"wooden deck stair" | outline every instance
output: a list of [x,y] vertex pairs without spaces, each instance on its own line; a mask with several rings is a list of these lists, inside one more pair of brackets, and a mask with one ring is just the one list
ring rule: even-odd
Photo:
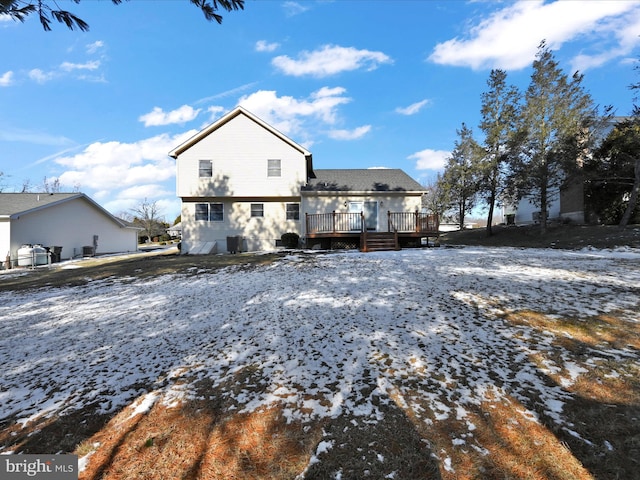
[[399,250],[395,233],[379,232],[367,232],[364,238],[362,251],[367,252],[380,251]]

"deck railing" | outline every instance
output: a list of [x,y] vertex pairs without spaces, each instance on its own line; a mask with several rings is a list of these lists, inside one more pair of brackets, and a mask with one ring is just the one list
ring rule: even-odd
[[307,234],[329,233],[348,233],[352,232],[357,233],[364,231],[364,216],[362,212],[354,213],[342,213],[334,211],[330,213],[316,214],[306,214],[306,230]]
[[392,212],[388,211],[388,232],[411,233],[437,233],[439,229],[438,215],[416,212]]
[[[330,213],[312,214],[306,214],[306,234],[356,233],[360,233],[365,231],[365,221],[363,212],[355,213],[342,213],[334,211]],[[438,215],[416,212],[387,212],[388,220],[388,232],[407,233],[412,233],[437,234],[439,227]]]

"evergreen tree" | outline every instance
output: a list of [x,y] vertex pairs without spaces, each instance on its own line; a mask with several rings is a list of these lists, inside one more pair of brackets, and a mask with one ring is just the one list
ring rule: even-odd
[[461,129],[457,130],[458,138],[453,151],[447,162],[441,181],[441,190],[447,193],[446,197],[450,200],[450,207],[456,209],[460,231],[464,228],[465,215],[472,210],[476,203],[480,178],[480,161],[483,156],[482,148],[473,138],[472,130],[463,123]]
[[521,117],[521,127],[524,140],[521,153],[517,159],[512,159],[513,179],[519,198],[529,197],[540,210],[540,220],[541,234],[546,232],[549,204],[559,196],[560,189],[566,186],[566,182],[571,179],[571,174],[578,169],[580,158],[587,151],[592,129],[596,119],[596,110],[590,95],[584,91],[582,84],[583,76],[577,72],[570,78],[562,71],[549,48],[542,41],[533,64],[533,71],[530,84],[525,94],[525,100]]
[[[55,0],[0,0],[0,15],[7,15],[14,20],[24,22],[27,17],[32,14],[37,14],[42,26],[45,31],[52,31],[51,24],[52,20],[63,23],[71,30],[77,28],[82,31],[89,31],[89,25],[83,20],[68,11],[60,9]],[[221,8],[228,12],[235,10],[244,9],[244,0],[189,0],[189,2],[201,10],[207,20],[222,23],[222,16],[216,12]],[[123,3],[123,0],[111,0],[113,4],[117,5]],[[81,0],[72,0],[75,4],[80,3]]]
[[516,87],[507,85],[506,81],[507,75],[504,70],[494,69],[491,73],[487,84],[490,90],[482,94],[481,120],[480,127],[484,134],[484,156],[481,163],[481,179],[479,187],[479,192],[488,208],[487,224],[486,228],[488,236],[492,235],[492,228],[494,208],[499,199],[504,202],[508,160],[513,154],[514,147],[517,143],[517,135],[519,111],[520,93]]
[[626,226],[636,213],[636,217],[640,215],[637,206],[638,195],[640,190],[640,117],[634,115],[633,117],[617,123],[604,140],[593,156],[585,164],[585,171],[587,176],[586,193],[585,197],[588,209],[596,215],[599,221],[610,224],[617,223],[622,227]]

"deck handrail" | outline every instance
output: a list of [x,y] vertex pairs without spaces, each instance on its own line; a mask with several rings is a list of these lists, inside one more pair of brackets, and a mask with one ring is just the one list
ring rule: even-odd
[[308,234],[327,233],[343,233],[356,232],[360,233],[364,231],[364,214],[361,212],[338,212],[334,211],[330,213],[312,214],[306,213],[306,231]]
[[[354,233],[361,233],[365,231],[365,220],[363,212],[351,213],[353,212],[338,212],[334,211],[329,213],[305,214],[306,219],[306,230],[307,234]],[[387,211],[388,225],[388,232],[409,233],[437,234],[439,229],[439,224],[438,215],[418,212],[395,212]]]
[[411,232],[422,233],[437,233],[439,229],[439,224],[438,215],[418,212],[395,212],[387,211],[388,221],[388,232],[394,232],[407,233]]

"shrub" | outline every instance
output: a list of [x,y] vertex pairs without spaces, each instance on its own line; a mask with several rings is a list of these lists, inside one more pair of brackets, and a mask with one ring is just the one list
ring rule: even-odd
[[299,235],[296,233],[292,232],[288,232],[281,235],[281,239],[282,245],[286,248],[297,248],[299,244]]

